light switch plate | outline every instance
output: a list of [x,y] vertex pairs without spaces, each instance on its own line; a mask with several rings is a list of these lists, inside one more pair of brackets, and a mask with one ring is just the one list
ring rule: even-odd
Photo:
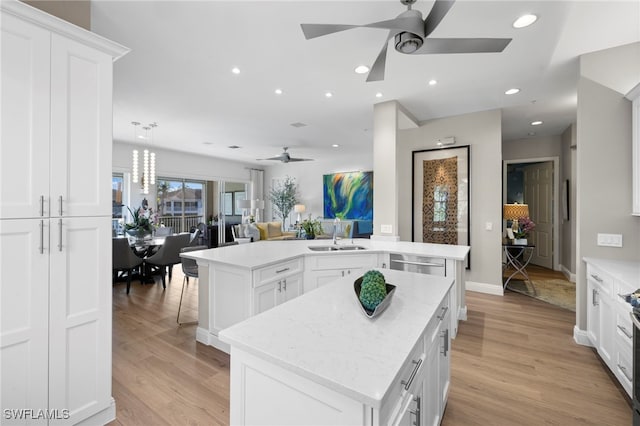
[[392,233],[392,225],[388,224],[385,224],[381,225],[381,233]]
[[598,233],[597,236],[597,246],[618,247],[622,247],[623,243],[622,234],[606,234]]
[[485,230],[490,231],[494,230],[493,229],[493,223],[491,222],[486,222],[485,226]]

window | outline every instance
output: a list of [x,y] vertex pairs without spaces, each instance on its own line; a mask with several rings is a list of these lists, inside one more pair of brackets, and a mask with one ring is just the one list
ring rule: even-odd
[[442,185],[437,185],[434,190],[434,213],[433,220],[434,224],[441,221],[442,225],[441,227],[443,231],[444,230],[447,217],[447,208],[448,194],[447,187]]
[[157,197],[158,213],[162,224],[173,227],[174,232],[188,232],[200,222],[205,222],[204,217],[204,204],[205,183],[201,181],[193,181],[184,179],[168,178],[159,178],[157,186]]
[[114,234],[118,235],[122,234],[123,218],[124,217],[123,210],[125,208],[123,203],[124,197],[124,178],[122,174],[112,174],[112,226]]

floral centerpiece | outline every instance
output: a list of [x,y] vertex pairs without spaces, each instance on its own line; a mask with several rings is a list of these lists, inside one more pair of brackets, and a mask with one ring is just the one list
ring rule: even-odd
[[316,235],[320,235],[322,233],[322,229],[320,221],[316,219],[312,219],[310,215],[309,219],[304,219],[300,225],[302,229],[305,233],[306,239],[314,239]]
[[152,208],[146,208],[141,206],[134,211],[127,207],[133,219],[132,222],[124,224],[126,233],[139,239],[141,239],[152,234],[154,227],[158,221],[158,215],[154,213]]
[[529,234],[536,226],[534,222],[528,217],[522,217],[518,219],[518,229],[514,233],[515,239],[524,240],[528,238]]

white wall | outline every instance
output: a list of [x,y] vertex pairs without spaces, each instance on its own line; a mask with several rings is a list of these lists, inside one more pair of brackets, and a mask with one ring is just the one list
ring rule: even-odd
[[[576,265],[576,181],[577,177],[576,166],[576,124],[574,123],[566,129],[561,136],[562,140],[561,173],[561,194],[562,194],[564,182],[568,179],[570,184],[569,192],[566,196],[569,198],[568,221],[561,217],[561,252],[560,261],[561,267],[565,274],[573,275],[573,279],[575,279]],[[561,195],[560,203],[564,202]]]
[[[156,154],[156,175],[166,177],[179,177],[200,180],[211,180],[215,181],[222,180],[249,183],[249,172],[248,167],[256,167],[244,163],[200,155],[162,149],[152,149]],[[130,174],[132,165],[132,152],[134,148],[139,150],[140,161],[142,161],[142,146],[113,141],[113,150],[112,171]],[[140,194],[140,184],[131,184],[130,199],[124,203],[131,206],[139,206],[144,195]],[[152,194],[146,196],[147,200],[155,205]],[[156,187],[151,187],[150,193],[155,194]]]
[[[435,140],[453,135],[456,139],[456,146],[470,145],[470,209],[471,269],[467,271],[466,281],[494,286],[501,292],[502,280],[502,234],[501,225],[502,205],[501,110],[494,110],[432,120],[424,123],[417,129],[399,131],[397,148],[398,178],[401,187],[406,189],[399,192],[399,222],[400,240],[411,241],[411,222],[412,198],[411,194],[412,176],[412,151],[437,148]],[[489,221],[494,226],[492,231],[485,230],[485,226]]]
[[[361,171],[373,171],[373,155],[370,147],[363,151],[356,157],[342,155],[338,147],[331,161],[314,161],[290,163],[276,163],[265,168],[265,194],[266,206],[264,219],[271,220],[272,216],[271,204],[268,200],[268,194],[271,187],[272,178],[281,178],[287,176],[294,177],[298,186],[299,203],[305,205],[306,209],[303,218],[311,214],[314,218],[323,216],[323,175],[338,172]],[[295,213],[291,213],[294,223],[296,219]],[[375,185],[373,189],[375,195]]]
[[562,155],[561,140],[561,136],[550,136],[546,137],[540,137],[521,139],[502,143],[502,160],[513,160],[533,158],[552,157],[559,157]]

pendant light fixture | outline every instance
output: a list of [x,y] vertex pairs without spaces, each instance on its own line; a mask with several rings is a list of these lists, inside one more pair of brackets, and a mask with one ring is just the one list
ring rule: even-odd
[[[142,186],[142,194],[149,194],[149,189],[150,185],[155,185],[156,181],[156,176],[155,153],[150,151],[150,149],[146,148],[143,151],[143,156],[142,173],[140,176],[139,163],[139,153],[137,149],[134,149],[132,153],[132,182],[135,183],[141,182]],[[138,138],[150,141],[150,145],[153,145],[153,135],[154,129],[158,126],[155,122],[143,127],[145,134],[143,135],[137,135],[137,126],[141,124],[138,122],[131,122],[134,127],[134,140],[137,140]]]

